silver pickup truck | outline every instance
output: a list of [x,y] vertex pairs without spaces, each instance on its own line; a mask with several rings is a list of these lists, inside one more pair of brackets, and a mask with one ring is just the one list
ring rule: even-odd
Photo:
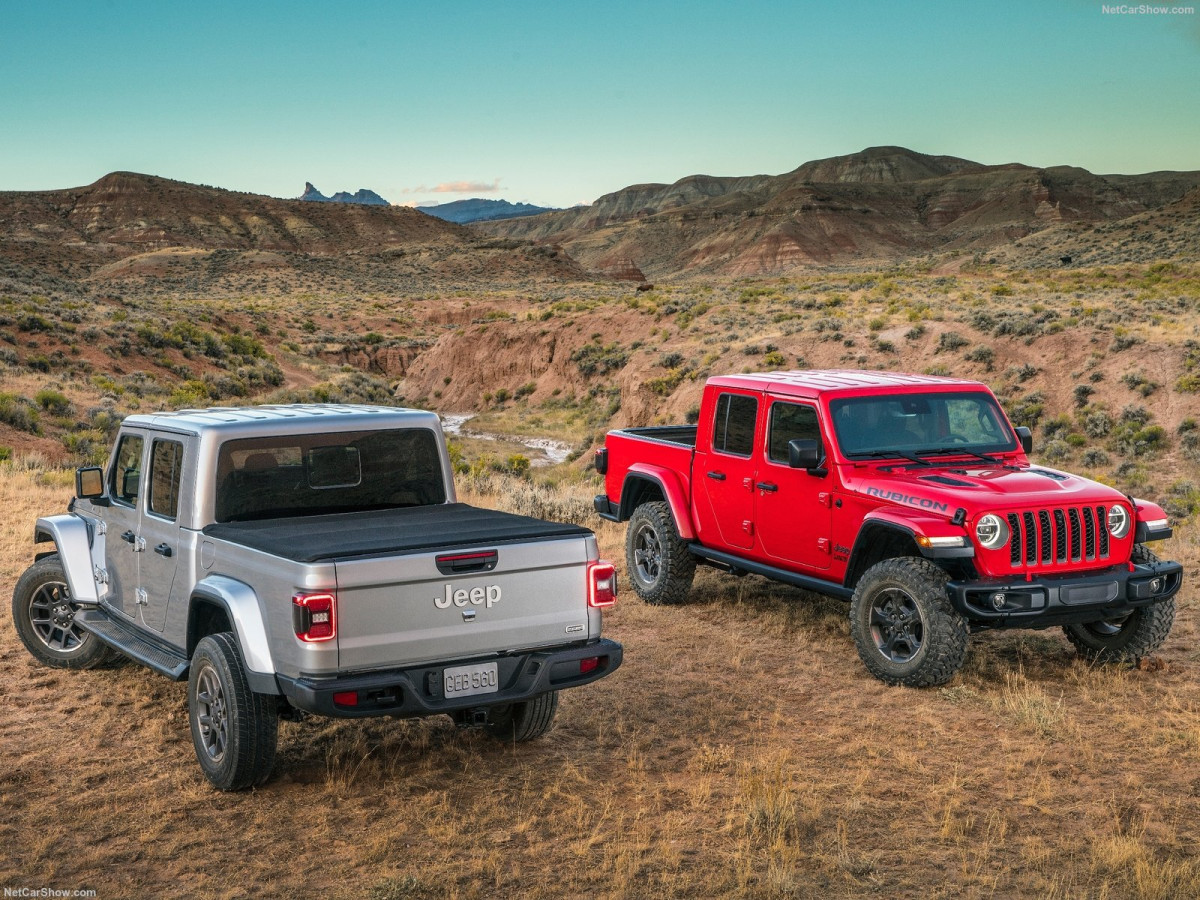
[[131,416],[123,422],[107,467],[80,468],[69,514],[40,518],[35,526],[36,561],[19,580],[13,596],[13,620],[28,650],[45,665],[68,668],[97,667],[117,651],[175,680],[187,679],[190,729],[201,769],[217,789],[237,790],[265,782],[274,763],[278,719],[310,713],[338,717],[450,715],[459,725],[484,727],[500,739],[524,741],[550,729],[560,689],[590,683],[614,671],[622,662],[622,646],[601,636],[601,611],[617,599],[613,565],[598,559],[596,537],[587,529],[458,504],[439,420],[430,412],[366,406],[297,405],[215,409]]

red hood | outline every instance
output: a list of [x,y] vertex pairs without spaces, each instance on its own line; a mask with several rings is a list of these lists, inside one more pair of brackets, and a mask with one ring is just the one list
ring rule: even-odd
[[952,516],[959,507],[966,508],[969,520],[985,512],[1087,504],[1106,504],[1127,499],[1117,490],[1086,478],[1039,466],[1012,468],[956,464],[932,467],[845,467],[842,472],[847,489],[874,499],[924,510],[933,514]]

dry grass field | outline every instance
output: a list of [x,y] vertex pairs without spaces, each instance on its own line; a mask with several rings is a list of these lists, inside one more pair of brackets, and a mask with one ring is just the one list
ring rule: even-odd
[[[1200,575],[1200,266],[1175,263],[1056,271],[900,269],[873,273],[818,272],[774,279],[664,284],[645,294],[612,282],[392,296],[365,293],[201,296],[0,297],[0,595],[6,599],[31,556],[35,516],[64,509],[72,488],[69,466],[103,457],[123,414],[193,404],[335,399],[409,404],[477,415],[478,430],[553,437],[585,452],[609,426],[683,420],[694,413],[706,375],[746,370],[838,366],[941,372],[987,380],[1019,423],[1033,425],[1039,461],[1087,474],[1167,505],[1177,536],[1158,551],[1186,565],[1176,626],[1168,643],[1143,669],[1094,668],[1076,659],[1059,631],[975,635],[964,671],[941,690],[889,689],[866,674],[853,649],[843,604],[760,580],[702,570],[688,604],[648,608],[627,591],[605,628],[626,647],[626,664],[609,679],[564,694],[554,732],[514,748],[440,720],[283,723],[275,778],[261,790],[232,796],[213,793],[194,762],[182,686],[130,665],[76,674],[35,667],[6,614],[0,616],[0,888],[96,889],[98,897],[562,898],[885,897],[1175,898],[1200,896],[1200,637],[1195,583]],[[580,461],[528,473],[513,461],[520,444],[459,441],[462,499],[596,527],[604,554],[620,564],[624,531],[591,514],[596,483]]]
[[[626,665],[608,680],[564,694],[556,730],[530,745],[505,746],[441,720],[283,723],[276,775],[263,789],[231,796],[212,792],[196,766],[187,727],[184,688],[131,665],[84,673],[37,668],[20,645],[8,615],[0,617],[0,736],[5,758],[0,778],[0,886],[96,890],[98,897],[536,898],[707,897],[1015,897],[1175,898],[1200,895],[1200,667],[1194,587],[1200,547],[1190,527],[1164,547],[1190,574],[1173,637],[1145,669],[1093,668],[1075,659],[1057,631],[976,635],[965,670],[942,690],[888,688],[865,674],[852,647],[842,604],[759,580],[702,571],[690,602],[675,608],[649,608],[627,592],[605,628],[626,646]],[[1,466],[0,589],[6,597],[31,555],[30,534],[35,516],[64,508],[70,492],[68,473],[19,463]],[[591,485],[568,479],[555,487],[486,473],[462,480],[463,499],[597,524],[604,555],[620,560],[623,529],[587,516]]]

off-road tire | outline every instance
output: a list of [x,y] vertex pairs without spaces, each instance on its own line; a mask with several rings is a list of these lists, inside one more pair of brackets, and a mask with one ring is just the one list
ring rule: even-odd
[[41,664],[55,668],[88,669],[103,665],[113,658],[114,652],[97,637],[73,622],[76,606],[71,600],[64,568],[58,554],[51,554],[37,561],[22,574],[14,590],[12,601],[12,613],[17,632],[28,651]]
[[873,676],[888,684],[921,687],[945,684],[962,667],[968,644],[968,624],[953,607],[945,589],[950,576],[931,562],[917,557],[901,557],[882,561],[869,569],[858,582],[850,606],[851,632],[861,659]]
[[[187,693],[190,729],[197,758],[203,772],[213,786],[221,791],[235,791],[263,784],[271,774],[276,753],[278,725],[277,698],[251,692],[238,643],[231,632],[208,635],[199,642],[191,661]],[[202,715],[208,719],[206,730]]]
[[551,730],[558,705],[558,692],[552,691],[523,702],[490,708],[486,730],[492,737],[505,742],[522,742],[532,740],[542,736]]
[[[1175,615],[1175,602],[1173,598],[1138,609],[1121,619],[1082,624],[1063,625],[1063,631],[1080,656],[1096,663],[1137,663],[1161,647],[1171,630]],[[1158,557],[1144,545],[1138,544],[1133,547],[1131,561],[1136,564],[1158,563]]]
[[626,568],[635,592],[645,602],[652,605],[667,605],[680,603],[688,596],[694,577],[696,562],[677,530],[668,503],[661,501],[641,503],[634,511],[628,523],[626,539]]

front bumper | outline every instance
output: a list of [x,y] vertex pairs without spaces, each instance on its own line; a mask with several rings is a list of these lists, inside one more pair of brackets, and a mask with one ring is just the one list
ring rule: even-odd
[[998,579],[948,582],[947,590],[953,604],[976,628],[1031,627],[1037,628],[1066,624],[1080,624],[1122,617],[1142,607],[1170,599],[1179,591],[1182,581],[1182,567],[1179,563],[1164,561],[1150,564],[1137,564],[1083,576],[1048,576],[1025,580]]
[[[521,702],[544,693],[591,683],[615,671],[622,664],[623,646],[606,638],[564,649],[533,651],[506,656],[477,658],[409,668],[334,677],[291,677],[275,675],[280,690],[296,708],[321,715],[342,718],[360,718],[376,716],[419,717],[453,712],[458,710]],[[443,672],[446,668],[493,661],[497,663],[499,691],[447,699],[443,694]],[[580,673],[580,660],[599,658],[598,666],[585,673]],[[355,705],[335,702],[334,696],[353,693],[357,699]]]

